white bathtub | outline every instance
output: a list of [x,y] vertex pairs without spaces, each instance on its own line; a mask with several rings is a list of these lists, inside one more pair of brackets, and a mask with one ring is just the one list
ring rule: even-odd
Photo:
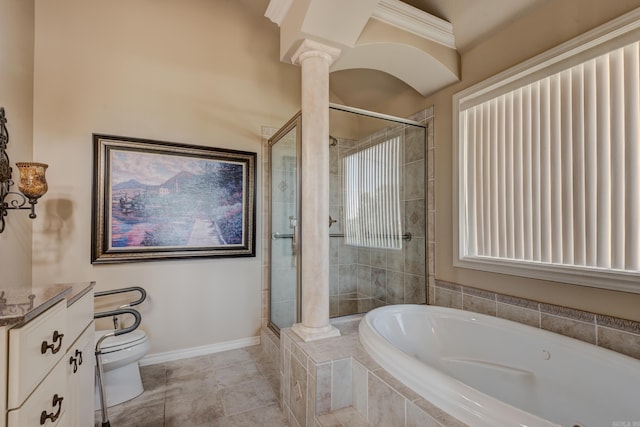
[[393,305],[372,310],[360,321],[358,338],[375,361],[410,388],[451,415],[473,427],[527,426],[531,427],[554,426],[614,427],[619,426],[640,426],[640,361],[602,348],[546,331],[495,317],[465,311],[427,305]]

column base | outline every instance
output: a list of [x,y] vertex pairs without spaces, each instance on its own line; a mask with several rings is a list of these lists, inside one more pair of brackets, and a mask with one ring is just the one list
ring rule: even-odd
[[309,327],[305,326],[301,323],[296,323],[291,327],[292,331],[298,335],[304,342],[308,342],[328,338],[337,337],[341,335],[339,330],[330,324],[324,327]]

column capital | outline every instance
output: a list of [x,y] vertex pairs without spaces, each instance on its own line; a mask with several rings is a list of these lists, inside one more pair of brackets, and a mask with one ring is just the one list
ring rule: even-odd
[[341,50],[337,48],[328,45],[309,39],[304,39],[298,48],[292,56],[291,60],[293,64],[301,64],[306,59],[310,57],[321,57],[325,59],[330,66],[341,54]]

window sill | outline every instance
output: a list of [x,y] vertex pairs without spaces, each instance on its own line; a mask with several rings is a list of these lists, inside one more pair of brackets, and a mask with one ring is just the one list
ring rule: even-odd
[[578,285],[612,290],[640,294],[640,272],[633,273],[617,270],[570,266],[554,264],[539,263],[483,257],[454,257],[454,266],[464,268],[516,276]]

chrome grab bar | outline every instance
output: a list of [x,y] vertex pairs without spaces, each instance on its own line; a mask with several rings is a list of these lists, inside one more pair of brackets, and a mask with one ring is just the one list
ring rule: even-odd
[[[401,235],[393,235],[390,237],[397,238],[401,238],[406,241],[411,241],[413,237],[411,233],[407,232]],[[330,237],[345,237],[345,235],[343,234],[330,234]],[[387,237],[387,235],[379,235],[379,237]]]
[[[273,234],[272,232],[272,240],[281,239],[294,238],[294,234],[290,234],[274,232]],[[411,241],[413,237],[411,233],[410,232],[406,232],[401,236],[392,236],[397,238],[401,238],[406,241]],[[328,237],[345,237],[345,235],[340,233],[333,233],[328,235],[330,236]]]
[[123,308],[132,307],[141,303],[145,300],[147,295],[144,288],[136,286],[132,286],[134,287],[129,287],[111,290],[96,292],[94,294],[94,298],[98,297],[118,294],[122,293],[135,292],[139,292],[141,297],[137,300],[121,306],[118,308]]
[[[111,290],[96,292],[94,294],[94,298],[119,294],[123,293],[134,292],[140,292],[140,298],[132,302],[122,305],[117,308],[127,308],[135,306],[141,304],[145,300],[147,295],[144,288],[136,286],[132,286],[134,287],[129,287]],[[119,329],[118,325],[118,321],[117,314],[113,316],[114,329]],[[99,318],[98,315],[103,313],[99,313],[94,314],[94,319]],[[102,317],[107,317],[105,316],[99,316]]]
[[141,322],[141,317],[140,313],[136,310],[131,308],[120,308],[108,311],[94,314],[94,319],[106,317],[115,316],[123,314],[130,314],[134,316],[134,323],[130,326],[120,329],[115,330],[106,334],[98,340],[96,347],[96,351],[98,351],[98,346],[105,338],[113,336],[117,336],[132,332],[133,331],[138,328]]

